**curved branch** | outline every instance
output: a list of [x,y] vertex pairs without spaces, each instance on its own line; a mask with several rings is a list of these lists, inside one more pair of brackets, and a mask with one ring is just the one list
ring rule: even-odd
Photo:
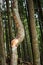
[[[11,46],[13,47],[15,45],[18,46],[20,42],[22,42],[24,38],[25,34],[24,34],[24,28],[21,19],[20,19],[20,16],[18,11],[18,3],[17,0],[15,0],[13,1],[13,6],[12,7],[13,8],[13,18],[14,18],[14,22],[15,22],[16,27],[17,27],[18,31],[17,35],[16,35],[16,38],[11,41]],[[13,7],[14,7],[14,8]]]
[[[18,59],[17,52],[17,47],[19,44],[19,43],[23,41],[25,35],[24,32],[24,28],[21,20],[20,17],[18,10],[18,4],[17,0],[14,0],[12,4],[13,6],[12,5],[13,11],[13,16],[15,24],[18,30],[18,32],[16,36],[16,38],[11,41],[12,52],[11,65],[17,65],[17,57]],[[13,9],[13,7],[14,7],[14,8]]]

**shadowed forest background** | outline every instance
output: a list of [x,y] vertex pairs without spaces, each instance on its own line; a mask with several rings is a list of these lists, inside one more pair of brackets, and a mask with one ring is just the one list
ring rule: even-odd
[[[43,65],[43,0],[0,0],[0,65]],[[21,37],[19,44],[17,48],[14,52],[18,51],[17,52],[17,55],[12,53],[13,51],[12,50],[13,48],[11,46],[11,41],[17,36],[17,32],[20,30],[17,29],[17,26],[19,28],[18,24],[19,24],[19,22],[17,23],[14,17],[15,16],[16,16],[15,12],[17,12],[17,17],[18,19],[17,20],[22,22],[21,27],[23,23],[24,28],[24,32],[25,36],[22,42],[22,38],[24,37]],[[18,38],[21,34],[22,36],[24,34],[20,31],[19,33],[20,33],[20,35],[18,34]],[[18,2],[18,8],[16,8],[17,4],[14,3]],[[12,62],[16,60],[18,62],[14,62],[14,63]],[[11,57],[13,56],[15,59],[15,60]],[[18,58],[15,57],[19,56],[18,57]],[[19,19],[20,16],[20,21]],[[22,31],[22,26],[21,29]],[[18,14],[19,12],[19,16]],[[14,23],[16,22],[16,24]]]

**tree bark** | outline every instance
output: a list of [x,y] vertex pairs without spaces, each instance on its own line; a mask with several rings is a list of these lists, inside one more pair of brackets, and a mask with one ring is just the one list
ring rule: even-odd
[[[13,16],[15,23],[15,24],[17,28],[18,32],[16,36],[17,39],[19,40],[18,43],[22,42],[22,40],[23,40],[25,35],[24,32],[24,28],[21,20],[20,17],[18,10],[18,4],[17,0],[14,0],[13,6],[12,9],[14,6],[13,12]],[[17,43],[17,45],[18,45],[18,44]]]
[[32,41],[33,53],[33,65],[40,65],[40,54],[38,46],[38,42],[37,35],[35,22],[34,13],[34,9],[33,0],[28,0],[29,5],[28,3],[29,7],[30,20],[31,31],[32,37]]
[[[20,19],[20,16],[18,11],[18,3],[17,0],[13,0],[13,4],[12,4],[12,7],[13,9],[12,10],[13,11],[13,17],[15,22],[15,25],[16,25],[18,32],[15,39],[12,40],[11,42],[11,47],[12,47],[12,59],[11,59],[11,65],[17,65],[17,48],[21,41],[22,42],[24,38],[25,35],[24,33],[24,28],[21,19]],[[13,8],[14,7],[14,8]]]

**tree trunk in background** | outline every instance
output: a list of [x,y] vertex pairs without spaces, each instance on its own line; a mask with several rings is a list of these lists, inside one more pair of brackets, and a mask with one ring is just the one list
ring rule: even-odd
[[41,4],[40,0],[37,0],[38,11],[38,15],[39,21],[40,28],[42,39],[43,41],[43,30],[42,32],[43,26],[43,16],[42,11]]
[[[29,50],[29,55],[29,56],[31,60],[32,65],[33,63],[33,59],[32,55],[32,50],[31,46],[32,40],[31,30],[30,27],[31,29],[30,25],[29,14],[29,10],[28,3],[29,5],[28,0],[26,0],[26,9],[27,13],[26,11],[27,22],[29,33],[30,40],[30,44],[28,45],[29,47],[29,49],[30,51],[31,49],[31,53]],[[28,37],[28,39],[29,39],[29,38]]]
[[[29,58],[28,59],[27,62],[28,60],[32,63],[33,63],[32,54],[31,43],[30,44],[29,34],[27,21],[24,21],[24,25],[25,33],[25,37],[24,44],[25,42],[24,46],[25,50],[25,56],[26,54],[25,59]],[[27,50],[27,55],[26,53]]]
[[8,45],[9,50],[7,51],[8,53],[8,58],[9,56],[11,60],[11,41],[13,36],[12,31],[12,25],[11,14],[9,4],[9,0],[6,0],[6,3],[7,11],[8,23],[7,22],[8,26],[7,24],[8,28],[8,31],[6,33],[8,32],[7,36],[8,34],[9,36],[9,41],[8,39],[9,43],[5,44]]
[[32,40],[31,32],[30,27],[31,29],[30,24],[30,22],[28,16],[29,18],[29,10],[28,3],[29,5],[28,0],[26,0],[26,9],[28,14],[27,15],[27,21],[29,30],[30,42],[32,42],[31,38]]
[[6,0],[7,11],[8,21],[8,22],[9,34],[10,43],[11,43],[12,35],[12,24],[11,26],[12,23],[11,18],[11,14],[9,4],[9,0]]
[[33,54],[33,65],[40,65],[40,54],[38,46],[37,34],[36,29],[35,20],[34,15],[34,11],[33,0],[28,0],[29,5],[28,3],[29,7],[30,20],[31,31],[32,37],[32,42]]
[[[10,43],[9,34],[8,26],[8,22],[9,21],[5,20],[5,29],[6,41],[6,47],[7,55],[6,59],[9,58],[10,58],[10,46],[9,48]],[[6,14],[5,17],[6,19]],[[8,60],[7,59],[7,61],[8,61]],[[10,62],[9,61],[9,63],[10,63]]]
[[1,9],[0,11],[0,56],[1,62],[0,63],[2,62],[2,64],[1,63],[0,65],[7,65],[6,64],[5,52],[4,42],[3,37],[3,30],[2,26],[3,28],[2,24],[2,20]]
[[40,52],[41,56],[40,54],[41,58],[41,64],[43,65],[43,15],[42,11],[41,2],[40,0],[36,0],[38,1],[36,2],[38,7],[38,15],[40,28],[41,34],[41,39],[40,46],[41,48],[40,50],[41,54]]

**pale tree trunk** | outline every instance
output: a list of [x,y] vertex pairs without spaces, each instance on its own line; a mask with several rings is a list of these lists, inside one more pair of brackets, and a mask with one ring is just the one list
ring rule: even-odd
[[[15,23],[15,24],[17,28],[18,32],[16,36],[16,38],[11,41],[12,52],[11,65],[17,65],[17,57],[18,59],[17,52],[17,48],[19,44],[19,43],[23,41],[25,35],[24,32],[24,28],[21,20],[19,15],[18,8],[18,4],[17,0],[13,0],[12,6],[13,10],[12,8],[13,12],[13,16]],[[14,7],[14,8],[13,9],[13,7]]]
[[36,29],[35,20],[34,15],[34,11],[33,0],[28,0],[29,6],[29,8],[30,20],[31,31],[32,37],[32,41],[33,53],[33,59],[34,63],[33,61],[34,65],[40,65],[40,54],[38,46],[38,42]]
[[[5,47],[4,47],[4,40],[3,39],[2,15],[1,15],[1,10],[0,10],[0,59],[1,59],[1,62],[0,63],[1,63],[1,65],[6,65],[6,58],[5,58]],[[1,62],[2,62],[2,63]]]

